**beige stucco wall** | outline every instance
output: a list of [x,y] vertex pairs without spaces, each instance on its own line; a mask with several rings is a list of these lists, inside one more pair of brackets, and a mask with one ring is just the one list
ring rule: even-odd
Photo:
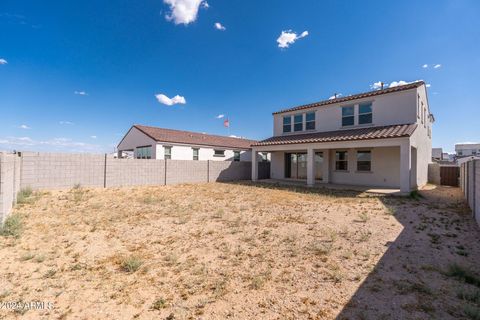
[[145,134],[133,126],[125,136],[118,146],[118,150],[130,150],[134,151],[136,147],[148,146],[152,146],[152,159],[156,158],[155,146],[157,145],[156,141]]
[[[294,112],[278,114],[274,115],[274,136],[304,133],[307,131],[287,133],[283,134],[283,116],[293,115],[301,113],[316,111],[316,131],[331,131],[361,127],[357,125],[355,126],[342,127],[341,122],[342,117],[341,114],[343,106],[357,105],[364,102],[372,102],[373,122],[370,126],[377,126],[412,123],[416,122],[416,109],[417,91],[414,87],[414,89],[383,95],[336,104]],[[357,124],[358,118],[358,105],[355,108],[355,121]]]
[[[156,159],[164,159],[164,146],[171,146],[171,160],[193,160],[193,148],[199,148],[199,160],[224,161],[233,161],[234,157],[234,150],[220,147],[215,147],[188,145],[177,144],[167,143],[158,143],[156,146]],[[251,150],[241,150],[237,149],[240,153],[240,161],[251,161]],[[214,156],[214,149],[225,150],[225,157],[218,157]]]

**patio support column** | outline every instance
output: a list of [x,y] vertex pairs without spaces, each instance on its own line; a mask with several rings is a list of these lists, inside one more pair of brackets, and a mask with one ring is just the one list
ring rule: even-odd
[[323,156],[322,175],[322,183],[329,183],[330,162],[330,159],[331,153],[329,149],[325,149],[324,151],[323,149]]
[[314,159],[315,153],[313,147],[311,147],[307,149],[307,185],[312,186],[315,184],[315,157]]
[[257,181],[258,179],[258,151],[257,151],[254,149],[252,149],[252,181]]
[[119,150],[117,152],[117,157],[118,159],[122,158],[122,152],[123,151]]
[[400,191],[408,194],[411,190],[410,178],[411,166],[411,148],[409,139],[401,144],[400,147]]

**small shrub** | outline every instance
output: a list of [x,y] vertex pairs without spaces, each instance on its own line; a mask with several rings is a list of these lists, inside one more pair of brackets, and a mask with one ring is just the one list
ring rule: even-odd
[[312,244],[309,246],[309,250],[313,252],[314,254],[318,256],[322,256],[330,254],[333,248],[333,244],[331,242],[325,243],[319,242],[321,243],[316,243]]
[[418,200],[417,201],[421,199],[422,197],[422,195],[417,191],[419,190],[414,190],[410,192],[409,197],[414,200]]
[[12,237],[18,238],[20,235],[22,231],[22,220],[19,214],[10,214],[12,215],[8,216],[2,226],[0,226],[0,235],[7,237],[9,236]]
[[358,214],[359,220],[360,222],[365,223],[371,218],[369,217],[367,212],[362,212]]
[[449,265],[448,270],[444,274],[450,277],[454,277],[466,283],[474,285],[478,287],[480,287],[480,277],[475,274],[468,269],[455,263]]
[[35,255],[33,253],[29,252],[27,253],[26,253],[20,257],[20,261],[27,261],[33,259]]
[[469,290],[465,290],[463,289],[457,292],[457,297],[460,299],[471,302],[476,303],[480,303],[480,290],[475,290],[473,291]]
[[35,262],[40,263],[44,262],[46,258],[45,257],[43,254],[41,255],[40,255],[35,258]]
[[480,320],[480,309],[468,305],[464,308],[464,312],[466,316],[473,320]]
[[17,193],[17,204],[22,204],[29,203],[31,199],[30,197],[32,196],[33,192],[32,188],[31,187],[27,187],[22,189]]
[[132,273],[136,271],[142,266],[143,262],[141,259],[135,256],[130,256],[130,257],[123,259],[121,263],[121,267],[125,272]]
[[44,275],[43,278],[51,278],[56,274],[56,270],[52,269],[48,270]]
[[163,298],[160,298],[153,302],[151,309],[152,308],[154,310],[159,310],[167,307],[167,303],[166,302]]

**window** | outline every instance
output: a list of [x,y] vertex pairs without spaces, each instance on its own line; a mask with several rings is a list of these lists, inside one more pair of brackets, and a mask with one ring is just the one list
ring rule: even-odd
[[461,156],[463,155],[463,152],[462,151],[458,151],[458,155]]
[[236,161],[240,161],[240,151],[234,151],[234,159],[232,160]]
[[357,171],[366,172],[370,172],[371,170],[371,151],[357,151]]
[[360,104],[359,107],[359,124],[371,124],[372,122],[372,103],[366,103],[364,104]]
[[172,147],[170,146],[165,146],[164,149],[164,158],[165,160],[170,159],[171,159],[171,153]]
[[262,152],[261,154],[262,162],[267,162],[268,160],[268,153],[266,152]]
[[143,147],[137,147],[135,153],[135,158],[138,159],[151,159],[151,150],[152,150],[151,146],[145,146]]
[[349,126],[354,125],[354,106],[349,106],[345,107],[342,107],[342,126]]
[[306,113],[306,130],[315,130],[315,112],[308,112],[310,113]]
[[336,160],[335,166],[335,170],[340,171],[347,171],[348,169],[348,155],[346,151],[337,151],[335,160]]
[[417,98],[417,118],[420,118],[420,112],[421,114],[420,107],[420,95],[418,95]]
[[193,160],[199,160],[199,149],[197,148],[192,148],[193,154]]
[[284,116],[283,119],[283,132],[286,133],[291,132],[291,116]]
[[294,131],[302,131],[303,129],[303,114],[296,114],[298,115],[294,115]]
[[225,157],[225,150],[219,150],[215,149],[214,152],[214,157]]

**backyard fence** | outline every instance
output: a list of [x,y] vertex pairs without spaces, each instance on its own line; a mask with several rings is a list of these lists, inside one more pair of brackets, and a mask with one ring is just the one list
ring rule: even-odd
[[[72,154],[23,152],[19,154],[10,154],[0,153],[0,224],[5,219],[16,201],[16,194],[22,189],[30,186],[33,190],[46,189],[62,189],[71,188],[77,184],[87,187],[110,187],[148,185],[167,185],[185,183],[196,183],[247,180],[251,180],[251,162],[174,160],[116,159],[107,155],[97,154]],[[270,178],[270,162],[260,162],[258,167],[260,179]]]
[[460,171],[460,186],[467,200],[469,206],[472,210],[473,216],[480,226],[480,160],[472,160],[461,164]]

